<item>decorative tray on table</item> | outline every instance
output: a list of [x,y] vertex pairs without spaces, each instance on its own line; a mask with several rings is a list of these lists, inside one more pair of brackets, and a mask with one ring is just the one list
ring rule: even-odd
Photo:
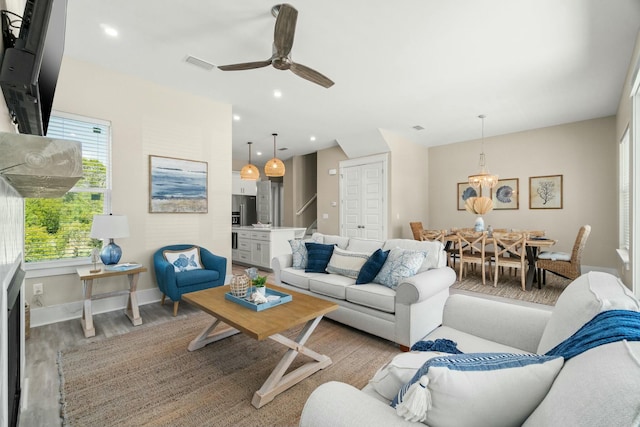
[[226,299],[241,305],[254,311],[262,311],[272,307],[292,301],[292,296],[285,293],[276,291],[267,287],[266,290],[267,303],[257,304],[248,299],[251,294],[255,291],[255,287],[251,287],[248,292],[246,297],[236,297],[230,292],[225,293],[225,299]]

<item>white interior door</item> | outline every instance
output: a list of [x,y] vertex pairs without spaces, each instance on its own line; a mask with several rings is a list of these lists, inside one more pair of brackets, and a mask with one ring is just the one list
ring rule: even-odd
[[357,237],[381,240],[386,240],[386,203],[385,199],[386,187],[386,155],[369,157],[341,162],[341,226],[341,235],[349,237]]

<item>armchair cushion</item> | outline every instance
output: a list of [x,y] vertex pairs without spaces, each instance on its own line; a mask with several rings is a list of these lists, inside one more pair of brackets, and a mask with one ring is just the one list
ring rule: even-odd
[[196,269],[194,270],[184,271],[176,275],[176,284],[178,288],[190,286],[208,282],[213,282],[217,281],[220,277],[219,271],[200,269]]
[[175,272],[182,272],[197,269],[202,269],[203,267],[200,258],[200,252],[198,247],[195,246],[185,250],[164,250],[163,255],[167,261],[174,266]]

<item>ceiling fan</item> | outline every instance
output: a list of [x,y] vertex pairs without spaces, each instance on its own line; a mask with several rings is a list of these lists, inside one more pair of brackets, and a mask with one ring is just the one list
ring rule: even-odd
[[290,54],[293,44],[298,11],[294,7],[285,3],[274,6],[271,12],[276,17],[276,21],[274,33],[273,54],[269,60],[218,66],[219,69],[225,71],[232,71],[252,69],[265,67],[271,65],[275,68],[281,70],[289,70],[300,77],[327,88],[332,86],[334,82],[320,73],[304,65],[293,62]]

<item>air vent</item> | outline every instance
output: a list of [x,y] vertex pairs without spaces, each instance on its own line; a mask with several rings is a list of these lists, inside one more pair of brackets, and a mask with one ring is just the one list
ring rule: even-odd
[[189,55],[186,59],[186,62],[190,63],[201,68],[208,70],[211,70],[216,66],[204,60],[197,58],[193,56]]
[[413,125],[413,129],[417,131],[420,131],[425,129],[425,128],[419,125],[415,125],[414,127]]

